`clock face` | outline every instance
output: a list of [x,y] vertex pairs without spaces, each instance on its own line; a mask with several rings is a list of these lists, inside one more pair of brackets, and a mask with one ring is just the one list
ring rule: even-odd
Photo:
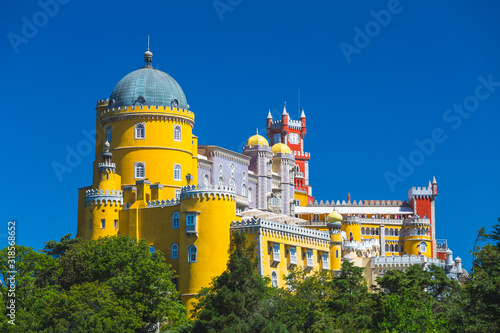
[[275,135],[274,133],[274,143],[280,143],[281,141],[281,135],[280,133],[276,133]]
[[296,133],[290,133],[289,136],[289,142],[292,144],[299,144],[300,142],[299,135]]

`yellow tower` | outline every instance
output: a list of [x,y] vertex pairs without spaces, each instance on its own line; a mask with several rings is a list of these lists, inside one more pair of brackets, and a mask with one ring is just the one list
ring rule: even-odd
[[342,256],[341,246],[342,242],[341,235],[342,222],[343,218],[341,214],[334,210],[334,211],[327,216],[327,223],[330,234],[331,243],[330,250],[332,258],[331,259],[332,265],[331,270],[340,270],[341,266],[341,262]]
[[119,224],[119,213],[122,207],[123,199],[121,188],[121,178],[116,172],[115,164],[111,162],[112,154],[109,150],[109,143],[105,142],[105,150],[102,154],[102,162],[98,164],[98,176],[94,184],[94,188],[85,190],[84,205],[84,217],[85,222],[78,226],[78,234],[85,239],[95,239],[99,237],[118,234]]
[[404,221],[402,230],[404,242],[404,253],[411,255],[424,255],[430,258],[431,256],[431,239],[430,230],[431,224],[428,218],[413,217],[415,218],[406,218]]
[[361,223],[358,217],[352,216],[345,216],[342,223],[342,230],[346,232],[347,240],[350,241],[355,241],[360,242],[361,240]]

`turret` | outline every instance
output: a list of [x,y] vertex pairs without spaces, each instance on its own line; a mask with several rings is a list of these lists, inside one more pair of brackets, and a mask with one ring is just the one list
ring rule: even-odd
[[447,270],[452,269],[450,268],[454,265],[453,258],[453,252],[449,249],[447,249],[446,252],[446,261],[445,263]]
[[300,117],[301,125],[301,137],[303,140],[306,134],[307,134],[306,125],[306,117],[304,111],[304,109],[302,109],[302,112]]
[[85,211],[85,220],[79,222],[85,225],[79,225],[79,236],[83,236],[86,239],[94,239],[105,236],[117,234],[119,229],[119,212],[123,204],[123,194],[121,190],[121,177],[116,172],[116,164],[111,162],[112,158],[112,154],[109,150],[110,146],[109,142],[105,142],[105,150],[102,154],[102,162],[98,164],[98,180],[93,189],[86,190],[84,203]]
[[456,269],[458,274],[462,273],[462,260],[461,258],[457,256],[455,259]]
[[334,210],[334,211],[327,216],[327,225],[329,230],[331,243],[330,249],[331,255],[332,270],[340,270],[341,266],[341,257],[342,259],[341,245],[342,241],[341,236],[342,222],[343,218],[341,214]]
[[432,187],[432,193],[434,197],[437,196],[438,192],[437,191],[437,182],[435,177],[433,177],[432,184],[431,183]]
[[271,111],[270,109],[267,117],[267,128],[268,136],[270,135],[269,133],[272,123],[273,119],[272,116]]
[[282,142],[287,143],[288,139],[287,136],[289,129],[289,116],[286,110],[286,101],[285,103],[281,118],[282,122]]

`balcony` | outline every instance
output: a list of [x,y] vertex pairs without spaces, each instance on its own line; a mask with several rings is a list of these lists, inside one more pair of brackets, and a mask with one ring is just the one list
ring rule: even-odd
[[236,195],[236,201],[237,205],[241,205],[248,206],[249,204],[249,202],[248,197],[240,195]]
[[323,253],[322,258],[322,268],[325,269],[330,269],[329,260],[329,258],[328,253]]

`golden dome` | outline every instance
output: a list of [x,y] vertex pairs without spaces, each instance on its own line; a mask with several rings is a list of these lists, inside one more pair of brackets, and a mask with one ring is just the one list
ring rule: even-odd
[[327,222],[330,223],[335,223],[342,222],[343,218],[341,214],[334,210],[332,213],[328,214],[327,218]]
[[292,152],[290,148],[286,145],[282,143],[277,143],[272,147],[272,151],[274,154],[279,153],[285,153],[292,154]]
[[269,144],[267,140],[262,136],[257,133],[258,134],[254,135],[248,139],[247,144],[248,146],[253,147],[254,145],[269,146]]

